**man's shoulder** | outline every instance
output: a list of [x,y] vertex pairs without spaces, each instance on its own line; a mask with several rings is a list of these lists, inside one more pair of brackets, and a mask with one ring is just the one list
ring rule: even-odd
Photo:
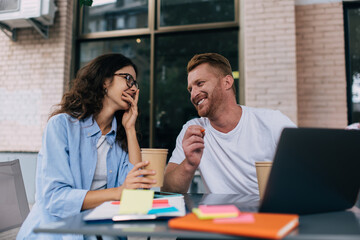
[[253,120],[251,121],[255,120],[262,123],[266,125],[270,124],[271,125],[276,124],[290,126],[296,126],[288,117],[279,110],[275,110],[266,108],[260,108],[250,107],[244,106],[246,107],[243,107],[245,115],[247,115],[247,118]]
[[245,106],[241,106],[243,109],[245,111],[252,114],[259,115],[265,115],[263,114],[270,115],[284,115],[278,110],[277,110],[266,108],[261,108]]

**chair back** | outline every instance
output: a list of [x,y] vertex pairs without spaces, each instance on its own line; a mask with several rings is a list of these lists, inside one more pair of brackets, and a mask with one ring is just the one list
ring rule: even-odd
[[21,226],[21,225],[27,216],[29,212],[29,207],[22,175],[20,167],[20,163],[18,159],[14,160],[5,162],[0,162],[0,228],[0,232],[8,230],[17,227]]

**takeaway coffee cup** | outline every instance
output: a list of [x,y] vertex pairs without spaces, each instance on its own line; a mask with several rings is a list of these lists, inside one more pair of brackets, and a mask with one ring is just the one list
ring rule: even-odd
[[257,178],[258,180],[258,182],[259,194],[261,200],[263,196],[265,191],[269,175],[271,170],[272,164],[272,162],[255,162]]
[[157,183],[152,186],[155,187],[162,187],[163,185],[164,173],[167,157],[168,151],[168,149],[147,148],[143,148],[141,149],[142,161],[147,161],[150,163],[144,168],[147,169],[151,169],[156,171],[156,175],[154,175],[145,176],[151,179],[156,179]]

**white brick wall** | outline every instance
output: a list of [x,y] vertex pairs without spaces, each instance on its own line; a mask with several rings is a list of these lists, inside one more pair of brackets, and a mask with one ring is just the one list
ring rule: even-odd
[[297,63],[298,106],[299,126],[321,127],[327,127],[344,128],[347,124],[346,86],[344,32],[342,2],[334,3],[296,6]]
[[245,104],[251,106],[277,109],[284,113],[293,121],[297,124],[296,62],[295,52],[296,48],[295,37],[295,11],[294,0],[246,0],[244,13],[245,59]]
[[61,0],[57,0],[58,11],[56,14],[54,25],[50,27],[50,35],[49,39],[45,39],[35,30],[31,28],[26,28],[18,30],[18,38],[17,42],[13,42],[2,32],[0,32],[0,119],[0,151],[39,151],[41,144],[41,140],[43,129],[46,123],[52,106],[60,101],[63,93],[64,87],[68,85],[70,73],[73,7],[72,1]]

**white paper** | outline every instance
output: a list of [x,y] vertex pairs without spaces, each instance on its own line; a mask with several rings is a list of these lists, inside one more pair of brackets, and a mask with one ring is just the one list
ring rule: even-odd
[[[114,218],[112,217],[119,215],[119,204],[112,204],[113,201],[107,201],[109,202],[105,202],[94,209],[91,212],[84,216],[83,220],[87,221],[104,220],[110,220]],[[163,197],[160,199],[167,199],[170,206],[176,207],[179,211],[178,212],[174,212],[164,213],[157,214],[158,217],[169,217],[184,216],[186,213],[185,207],[184,196],[173,196],[171,197]]]

